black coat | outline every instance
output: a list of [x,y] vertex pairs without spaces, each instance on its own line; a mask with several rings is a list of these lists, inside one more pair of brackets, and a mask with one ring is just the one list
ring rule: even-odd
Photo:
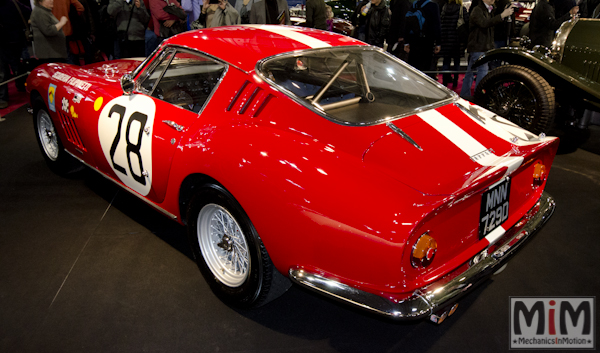
[[399,38],[404,38],[405,22],[406,15],[407,11],[411,8],[411,4],[409,0],[392,0],[390,3],[391,19],[391,23],[390,27],[388,43],[392,45],[397,42]]
[[570,14],[568,12],[560,18],[555,18],[555,12],[553,7],[549,4],[547,0],[540,0],[533,9],[530,19],[529,36],[533,45],[542,45],[548,47],[550,47],[553,40],[555,31],[559,28],[562,23],[570,18]]
[[324,0],[306,0],[306,26],[311,28],[315,28],[325,30],[327,29],[326,16],[326,5]]
[[[494,41],[507,41],[509,34],[509,27],[513,22],[507,22],[506,20],[495,26],[494,31]],[[507,6],[511,4],[511,0],[497,0],[495,3],[495,8],[493,14],[496,15],[500,15],[504,10]]]
[[[15,44],[23,45],[27,44],[27,40],[25,36],[25,24],[12,0],[5,0],[0,2],[0,45]],[[28,7],[17,0],[16,2],[20,9],[25,21],[29,20],[32,10]]]
[[467,46],[467,50],[469,53],[478,52],[485,52],[494,48],[494,26],[502,22],[503,20],[500,15],[492,16],[483,2],[480,2],[471,12],[469,20],[469,37]]
[[[456,57],[461,55],[464,51],[466,44],[465,42],[462,46],[459,40],[457,30],[457,24],[460,14],[460,8],[461,6],[455,3],[449,3],[442,9],[441,26],[441,50],[439,54],[442,56]],[[466,8],[463,7],[462,15],[468,27],[469,18],[469,14]]]
[[366,28],[366,43],[373,45],[383,47],[384,42],[387,38],[389,33],[391,13],[388,7],[386,6],[385,1],[382,0],[377,7],[371,7],[367,15]]

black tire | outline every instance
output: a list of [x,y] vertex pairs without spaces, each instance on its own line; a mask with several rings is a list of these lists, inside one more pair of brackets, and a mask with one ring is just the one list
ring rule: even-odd
[[509,120],[523,128],[536,134],[548,132],[554,120],[555,112],[555,95],[553,89],[543,77],[532,70],[525,67],[513,65],[505,65],[489,72],[481,81],[475,90],[474,99],[475,103]]
[[[242,208],[230,193],[218,184],[205,184],[193,197],[188,208],[187,221],[188,233],[193,253],[198,267],[215,295],[225,303],[238,308],[249,308],[261,306],[276,298],[291,286],[291,282],[275,269],[261,240],[250,220]],[[228,264],[225,258],[233,260]]]
[[41,97],[37,97],[33,102],[33,118],[34,130],[37,142],[44,159],[49,168],[55,173],[63,176],[83,169],[83,165],[73,157],[66,152],[61,141],[47,108]]

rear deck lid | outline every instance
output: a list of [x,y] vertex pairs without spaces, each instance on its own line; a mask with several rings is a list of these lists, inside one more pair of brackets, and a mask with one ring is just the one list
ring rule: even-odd
[[[460,193],[467,188],[483,183],[488,184],[494,182],[490,177],[498,179],[511,173],[523,163],[523,157],[516,155],[509,142],[495,135],[465,115],[461,109],[452,104],[444,107],[427,111],[388,123],[391,132],[372,145],[365,155],[364,160],[367,164],[381,169],[396,179],[423,193],[434,195],[451,195]],[[496,173],[501,169],[505,169],[505,173]]]

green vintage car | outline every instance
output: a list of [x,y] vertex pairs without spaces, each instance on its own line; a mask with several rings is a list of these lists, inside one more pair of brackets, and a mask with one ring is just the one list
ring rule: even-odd
[[474,96],[475,102],[527,129],[537,134],[548,131],[556,118],[556,123],[586,128],[591,124],[600,125],[600,20],[575,18],[562,24],[556,35],[551,48],[537,46],[530,50],[512,47],[492,50],[486,53],[476,64],[480,64],[494,60],[500,60],[509,63],[490,71],[481,81],[476,88]]

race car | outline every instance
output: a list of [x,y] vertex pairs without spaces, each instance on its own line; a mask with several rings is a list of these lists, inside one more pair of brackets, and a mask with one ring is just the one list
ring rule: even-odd
[[544,191],[559,139],[530,133],[512,123],[462,99],[453,92],[379,48],[339,34],[294,26],[242,25],[190,31],[167,39],[147,59],[126,59],[81,66],[48,63],[33,70],[27,81],[38,143],[46,163],[59,174],[85,166],[97,172],[188,229],[191,246],[199,268],[216,296],[232,306],[247,308],[260,306],[279,296],[294,283],[386,317],[401,320],[427,318],[439,323],[453,313],[460,298],[494,273],[546,222],[555,209],[555,201]]

